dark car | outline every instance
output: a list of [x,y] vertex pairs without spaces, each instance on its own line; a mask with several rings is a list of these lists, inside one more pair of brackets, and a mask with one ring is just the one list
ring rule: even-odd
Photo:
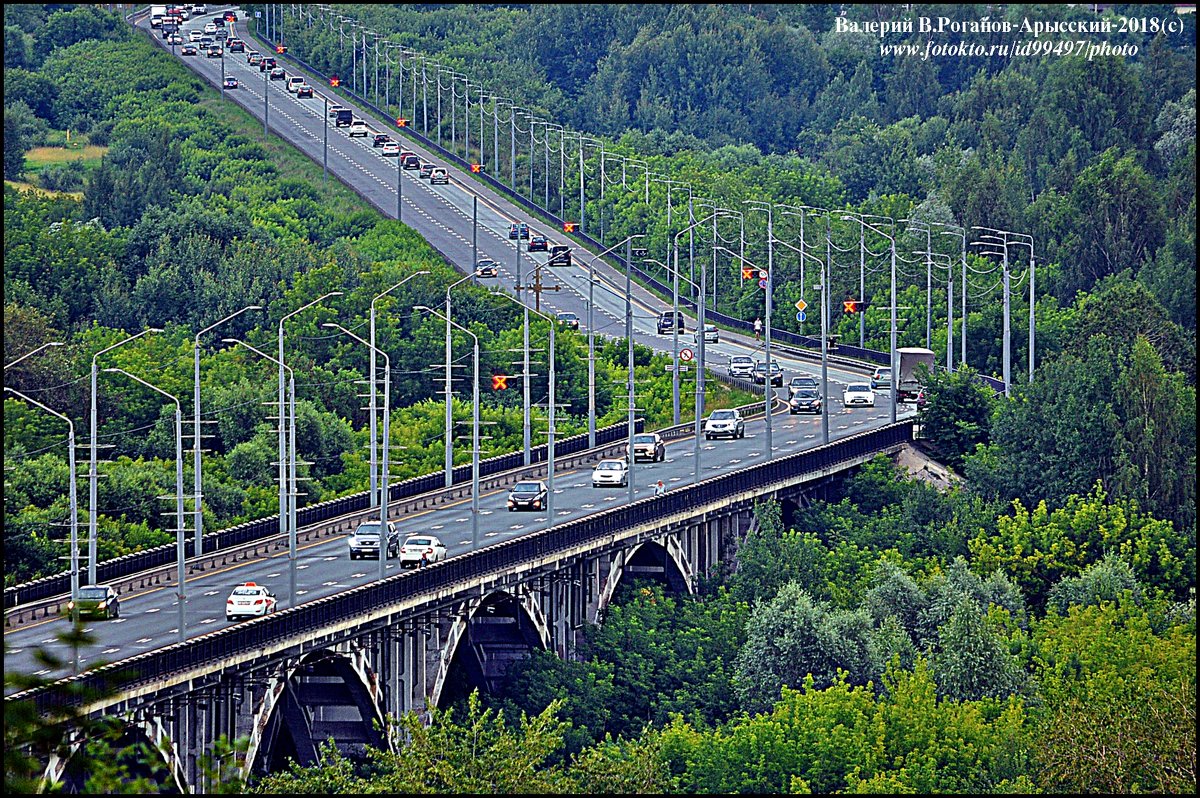
[[212,45],[207,50],[207,58],[218,58],[223,57],[223,48],[218,45]]
[[509,238],[511,240],[522,239],[529,239],[529,232],[527,224],[515,222],[510,225]]
[[498,277],[498,265],[496,261],[489,259],[480,259],[476,265],[476,275],[480,277]]
[[543,236],[534,234],[530,236],[527,248],[527,251],[531,252],[536,251],[548,251],[549,245],[548,240]]
[[196,46],[191,44],[186,44],[181,47],[180,54],[183,56],[194,56],[198,54],[198,50]]
[[508,511],[523,510],[540,510],[545,509],[547,500],[547,490],[546,483],[539,480],[523,480],[516,483],[510,491],[507,502]]
[[313,98],[313,88],[307,84],[304,84],[297,88],[296,95],[299,98]]
[[671,333],[673,328],[677,328],[682,333],[685,329],[685,322],[682,312],[672,311],[665,311],[660,314],[657,325],[657,330],[659,334]]
[[[783,383],[783,371],[777,360],[771,360],[770,379],[771,385],[777,387],[782,387]],[[767,367],[765,361],[756,361],[754,370],[753,381],[757,384],[761,385],[765,384],[767,375]]]
[[549,258],[546,265],[553,267],[570,267],[572,262],[571,248],[565,245],[551,245],[549,252]]
[[78,605],[68,603],[68,613],[77,611],[80,617],[120,618],[120,612],[119,599],[115,589],[110,585],[102,584],[79,587]]
[[277,63],[275,58],[271,56],[263,56],[258,65],[261,72],[277,67]]
[[401,164],[403,169],[408,170],[415,170],[420,168],[420,159],[416,154],[412,153],[405,154],[401,153]]
[[817,414],[821,412],[822,399],[820,393],[814,388],[799,388],[793,392],[789,400],[789,413],[796,414],[807,412]]
[[792,378],[789,383],[789,389],[794,392],[802,388],[807,388],[815,390],[819,388],[819,382],[814,376],[808,375],[797,375]]
[[381,147],[385,144],[392,141],[392,138],[387,133],[375,133],[372,139],[372,146],[377,148]]
[[238,39],[230,39],[226,42],[229,52],[245,52],[245,46],[244,42]]
[[568,311],[560,311],[556,313],[557,321],[570,329],[578,330],[580,327],[580,320],[576,313]]
[[231,89],[238,88],[239,84],[237,78],[231,76],[227,76],[227,77],[223,79],[223,88],[227,89]]
[[278,66],[271,69],[269,76],[270,80],[282,80],[286,78],[286,71],[281,67]]

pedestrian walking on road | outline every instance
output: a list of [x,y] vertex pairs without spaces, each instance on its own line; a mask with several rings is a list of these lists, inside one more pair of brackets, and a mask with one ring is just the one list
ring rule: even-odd
[[763,323],[761,318],[756,318],[754,324],[754,332],[756,341],[761,339],[761,337],[763,330]]

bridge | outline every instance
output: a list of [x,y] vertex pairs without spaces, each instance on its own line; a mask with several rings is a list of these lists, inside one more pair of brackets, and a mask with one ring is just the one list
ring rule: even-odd
[[[458,555],[436,564],[305,602],[280,612],[92,669],[46,686],[7,697],[5,701],[29,701],[46,716],[69,707],[88,717],[123,717],[130,728],[163,751],[177,787],[184,792],[206,792],[202,762],[219,736],[248,738],[251,744],[235,765],[245,775],[273,772],[291,758],[305,765],[315,761],[319,744],[330,737],[347,754],[368,745],[387,748],[393,742],[374,727],[387,716],[444,706],[475,689],[492,690],[510,664],[540,648],[568,657],[586,625],[599,623],[618,586],[636,579],[653,579],[679,595],[695,591],[698,579],[728,564],[741,537],[750,526],[754,504],[770,498],[792,505],[820,490],[834,475],[857,467],[880,454],[895,454],[913,438],[913,422],[907,419],[635,501]],[[66,772],[67,759],[55,758],[47,764],[47,779],[58,782]]]

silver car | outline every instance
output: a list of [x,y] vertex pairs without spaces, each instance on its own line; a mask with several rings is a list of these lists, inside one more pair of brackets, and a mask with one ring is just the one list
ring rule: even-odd
[[[360,523],[349,540],[349,546],[350,560],[363,558],[378,559],[380,548],[379,536],[380,525],[378,521]],[[388,537],[386,545],[386,554],[389,559],[396,557],[399,552],[399,541],[398,532],[393,522],[388,522]]]
[[743,438],[745,434],[744,421],[737,409],[721,409],[712,411],[704,425],[704,435],[707,440],[711,440],[716,437],[728,437],[732,439]]

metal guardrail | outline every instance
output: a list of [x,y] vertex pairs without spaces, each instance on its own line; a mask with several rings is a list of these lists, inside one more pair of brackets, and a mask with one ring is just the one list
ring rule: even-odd
[[[105,583],[128,577],[145,570],[176,563],[176,544],[171,543],[97,563],[97,583]],[[209,553],[278,535],[278,515],[273,515],[203,535],[203,552]],[[67,593],[70,589],[70,571],[15,586],[6,587],[4,593],[4,610]],[[368,490],[348,496],[332,499],[297,510],[297,523],[301,528],[365,509],[370,506]],[[396,501],[444,488],[444,469],[411,478],[389,486],[389,501]],[[498,474],[524,465],[524,451],[517,451],[496,456],[480,462],[481,477]],[[588,434],[582,433],[555,443],[556,458],[584,451],[588,448]],[[596,430],[596,442],[599,447],[622,440],[627,435],[628,423],[619,423]],[[454,467],[454,484],[459,485],[471,479],[471,464],[464,464]],[[543,444],[531,449],[531,465],[547,460],[547,446]],[[185,558],[195,557],[194,538],[185,540]],[[635,432],[644,430],[644,419],[636,419]]]
[[109,690],[130,690],[144,685],[161,684],[165,676],[193,671],[205,663],[263,650],[326,627],[337,620],[365,615],[439,591],[444,592],[491,574],[512,572],[524,563],[576,546],[611,537],[613,529],[635,527],[671,514],[684,513],[722,498],[761,489],[799,473],[819,471],[861,456],[899,446],[913,438],[913,421],[900,422],[685,487],[675,488],[663,495],[648,497],[580,519],[464,554],[423,569],[414,570],[257,619],[69,677],[49,685],[6,696],[5,701],[32,701],[39,712],[45,714],[64,707],[78,707]]

